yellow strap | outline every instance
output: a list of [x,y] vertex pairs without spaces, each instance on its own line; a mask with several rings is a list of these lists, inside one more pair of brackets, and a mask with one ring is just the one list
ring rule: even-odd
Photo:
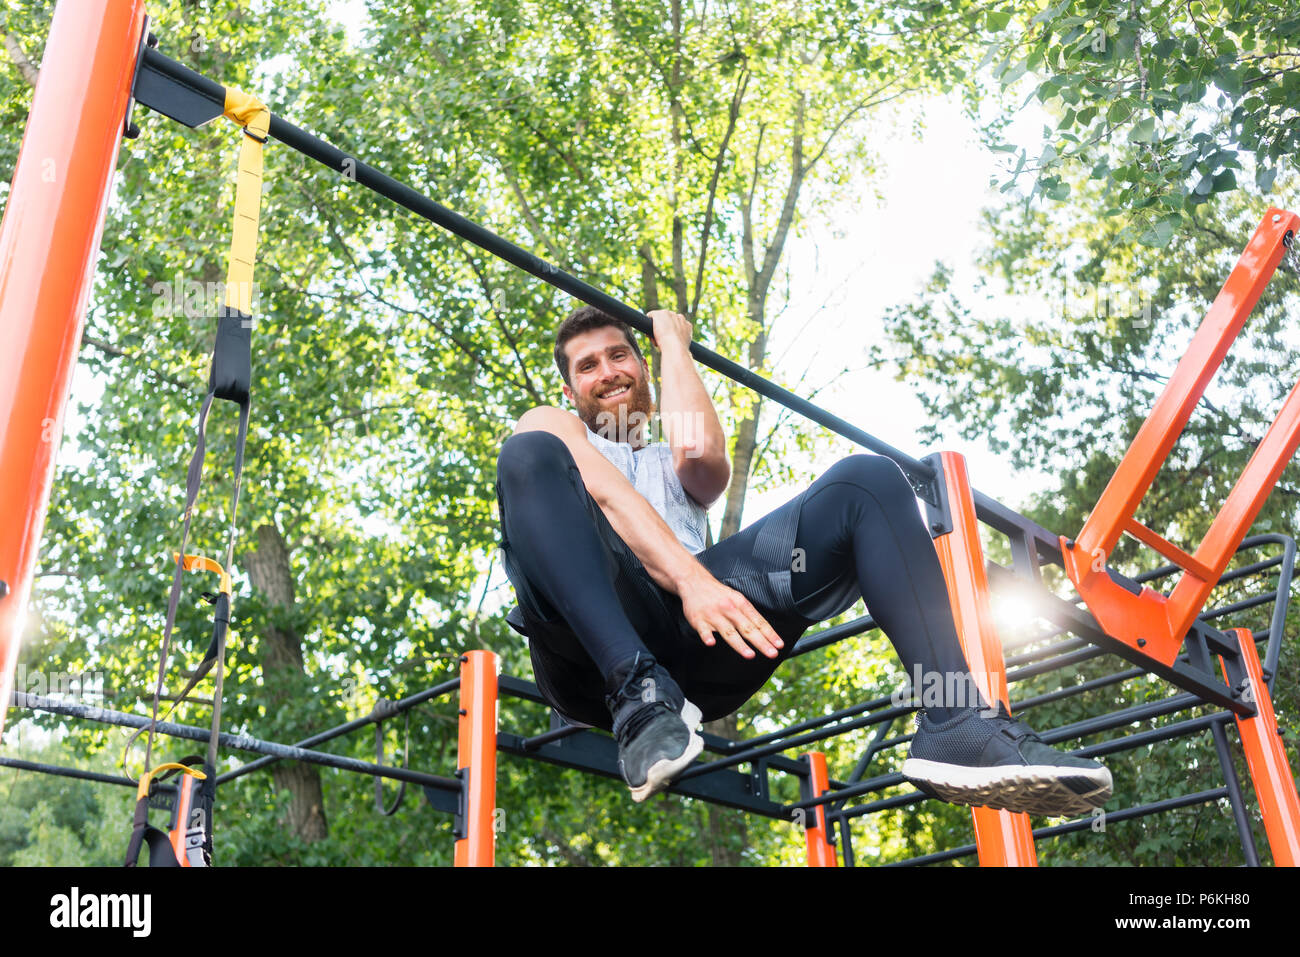
[[179,553],[173,552],[173,560],[181,560],[182,570],[186,572],[196,571],[209,571],[219,576],[219,591],[229,595],[231,591],[231,577],[216,561],[200,555],[186,554],[182,559]]
[[227,88],[224,115],[245,129],[240,149],[233,229],[226,286],[226,306],[250,316],[257,243],[263,172],[263,146],[269,132],[270,113],[266,106],[254,97],[232,88]]
[[149,786],[152,778],[160,772],[172,769],[176,769],[202,780],[206,778],[205,773],[185,765],[177,763],[167,763],[158,766],[147,772],[140,779],[137,791],[137,799],[145,798],[148,794]]

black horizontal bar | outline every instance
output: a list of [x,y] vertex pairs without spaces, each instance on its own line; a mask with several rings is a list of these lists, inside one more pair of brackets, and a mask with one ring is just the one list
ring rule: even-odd
[[[644,313],[574,277],[553,264],[504,239],[366,163],[272,113],[269,131],[271,137],[338,173],[558,289],[621,320],[648,337],[653,335],[653,323]],[[719,354],[696,342],[690,343],[690,352],[697,361],[737,382],[876,453],[889,457],[899,465],[917,487],[935,479],[935,469]],[[205,92],[215,99],[219,85],[151,48],[145,52],[144,64],[159,75],[171,78],[190,92]]]
[[[309,748],[402,712],[423,702],[458,689],[461,679],[457,676],[432,688],[392,703],[382,714],[375,712],[325,731],[296,743],[294,747]],[[268,756],[256,760],[219,776],[216,781],[218,785],[268,766],[282,759],[276,756]]]
[[116,776],[100,773],[4,757],[0,757],[0,766],[60,776],[87,780],[102,783],[106,783],[126,786],[136,788],[138,782],[122,776]]
[[812,652],[840,641],[869,631],[878,626],[870,614],[845,623],[818,631],[811,635],[805,635],[798,640],[790,656],[795,657]]
[[[260,740],[247,735],[236,735],[224,732],[219,734],[219,742],[223,747],[272,755],[282,758],[419,784],[429,787],[460,791],[460,782],[453,779],[400,768],[377,765],[355,759]],[[149,718],[96,707],[62,702],[14,691],[12,705],[119,726],[147,729],[151,723]],[[211,733],[210,729],[169,722],[158,722],[154,727],[156,733],[172,737],[207,742]]]
[[[1104,823],[1119,822],[1179,808],[1207,803],[1227,796],[1227,788],[1217,788],[1141,805],[1114,812],[1104,812]],[[902,861],[887,863],[881,866],[890,867],[919,866],[969,856],[977,852],[976,844],[968,844],[953,849]],[[1090,816],[1078,820],[1033,829],[1032,834],[1034,842],[1040,839],[1093,827],[1094,819]]]

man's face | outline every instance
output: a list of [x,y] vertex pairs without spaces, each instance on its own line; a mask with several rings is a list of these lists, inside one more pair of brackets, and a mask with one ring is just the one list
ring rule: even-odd
[[589,429],[612,441],[629,441],[628,431],[648,422],[652,407],[647,368],[617,327],[603,326],[575,336],[564,345],[569,359],[569,375],[572,385],[564,385],[564,394],[576,407],[577,414]]

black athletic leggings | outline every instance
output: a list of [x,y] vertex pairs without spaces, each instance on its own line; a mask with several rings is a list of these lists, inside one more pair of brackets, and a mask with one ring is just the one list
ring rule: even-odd
[[[844,593],[845,575],[856,588],[850,602],[830,613],[842,612],[860,595],[875,620],[889,638],[910,677],[915,668],[969,682],[968,666],[957,639],[946,586],[935,547],[920,515],[912,489],[898,466],[885,456],[854,454],[833,464],[809,487],[799,513],[795,547],[802,550],[790,580],[796,613],[751,602],[781,636],[785,646],[776,660],[759,653],[745,660],[720,638],[709,647],[688,626],[668,635],[639,613],[627,579],[596,526],[603,521],[564,442],[550,433],[536,431],[510,436],[499,455],[497,485],[509,553],[531,589],[568,624],[530,635],[547,666],[550,688],[567,702],[551,702],[564,713],[592,724],[592,707],[580,708],[575,697],[598,703],[614,670],[640,653],[651,653],[709,719],[731,713],[763,685],[813,620],[802,613],[816,611],[825,598]],[[730,570],[749,556],[762,519],[695,556],[708,568]],[[947,708],[926,708],[936,721],[949,716]],[[660,589],[680,618],[680,600]],[[983,702],[966,685],[966,703]]]

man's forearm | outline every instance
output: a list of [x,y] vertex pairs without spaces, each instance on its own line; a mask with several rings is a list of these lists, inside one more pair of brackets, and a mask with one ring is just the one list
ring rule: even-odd
[[662,425],[668,441],[674,452],[682,448],[689,459],[713,455],[725,455],[726,440],[715,408],[686,345],[674,342],[661,348],[661,384],[659,402]]
[[681,544],[665,521],[643,496],[615,469],[618,478],[623,478],[626,488],[614,486],[601,495],[593,495],[613,529],[642,563],[653,580],[670,592],[679,595],[685,584],[705,570],[695,557]]
[[562,440],[572,455],[587,490],[600,507],[613,529],[642,563],[653,580],[667,590],[679,595],[684,584],[707,571],[678,540],[665,521],[634,487],[624,474],[592,445],[581,422],[569,413],[550,408],[540,408],[526,413],[520,420],[515,432],[538,430],[550,431]]

